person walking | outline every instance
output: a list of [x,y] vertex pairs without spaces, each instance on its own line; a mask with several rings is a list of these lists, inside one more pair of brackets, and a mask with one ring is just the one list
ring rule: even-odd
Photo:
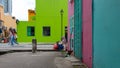
[[9,30],[9,41],[8,45],[9,44],[12,46],[15,44],[13,43],[17,44],[19,43],[15,41],[15,34],[13,29],[11,27]]
[[9,32],[8,39],[8,45],[11,45],[12,39],[12,28],[9,28]]
[[17,37],[17,33],[14,28],[13,30],[12,28],[13,39],[12,40],[14,46],[14,43],[17,44],[19,43],[16,41]]
[[14,32],[13,36],[14,34],[14,42],[18,43],[17,40],[17,33],[15,29],[13,29],[13,34]]

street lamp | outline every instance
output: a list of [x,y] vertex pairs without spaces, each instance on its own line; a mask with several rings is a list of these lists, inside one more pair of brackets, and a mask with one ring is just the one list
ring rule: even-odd
[[63,35],[63,13],[64,13],[63,9],[60,10],[61,18],[61,39]]

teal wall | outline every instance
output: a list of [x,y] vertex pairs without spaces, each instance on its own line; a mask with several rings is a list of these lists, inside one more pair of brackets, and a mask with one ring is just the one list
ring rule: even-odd
[[[36,37],[38,42],[55,42],[60,40],[61,38],[61,19],[60,10],[62,9],[64,10],[63,17],[63,31],[62,29],[63,33],[63,35],[64,37],[65,29],[64,29],[66,25],[67,27],[68,19],[68,0],[36,0],[36,19],[35,23],[25,23],[21,22],[18,24],[18,37],[19,36],[18,41],[21,42],[31,42],[31,38],[34,38],[32,37],[25,36],[25,37],[19,35],[21,35],[26,34],[26,29],[27,27],[25,26],[30,25],[35,25],[35,37]],[[43,26],[50,26],[51,30],[50,29],[51,33],[50,36],[43,36]],[[19,31],[20,30],[24,30],[22,34],[21,31]],[[28,38],[29,39],[24,39],[24,38]],[[23,27],[25,28],[22,28]]]
[[120,11],[120,0],[93,0],[93,7],[94,5],[93,10],[93,68],[120,68],[120,13],[119,15]]

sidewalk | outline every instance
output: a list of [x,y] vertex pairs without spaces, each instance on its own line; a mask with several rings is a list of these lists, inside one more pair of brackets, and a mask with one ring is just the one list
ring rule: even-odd
[[[63,57],[65,56],[61,53],[62,56],[56,57],[54,61],[55,64],[57,68],[88,68],[84,66],[86,65],[82,63],[81,62],[81,61],[77,59],[73,56]],[[9,43],[0,43],[0,54],[7,53],[13,51],[28,51],[28,50],[32,52],[32,44],[28,43],[30,44],[24,43],[26,44],[20,43],[18,44],[20,45],[16,45],[12,46],[7,44]],[[52,44],[38,44],[37,47],[38,52],[39,51],[44,51],[42,50],[47,51],[54,51],[53,46]]]
[[57,68],[73,68],[73,67],[70,61],[63,59],[65,58],[60,57],[56,57],[55,60],[55,64]]
[[55,63],[57,68],[89,68],[87,66],[78,59],[73,56],[68,56],[70,57],[56,57],[55,59]]
[[[17,45],[17,44],[13,46],[9,45],[7,44],[9,43],[0,43],[0,51],[4,50],[2,51],[7,50],[32,50],[32,44],[28,43],[19,43],[19,45]],[[38,44],[37,46],[37,50],[41,51],[40,50],[55,51],[53,49],[53,45],[51,44]]]

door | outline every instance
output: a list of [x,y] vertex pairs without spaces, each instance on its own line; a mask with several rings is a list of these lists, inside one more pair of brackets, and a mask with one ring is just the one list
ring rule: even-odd
[[74,0],[74,4],[75,2],[74,7],[74,20],[75,18],[74,23],[74,49],[75,51],[74,52],[76,57],[80,59],[82,59],[82,9],[81,11],[82,7],[82,0]]

